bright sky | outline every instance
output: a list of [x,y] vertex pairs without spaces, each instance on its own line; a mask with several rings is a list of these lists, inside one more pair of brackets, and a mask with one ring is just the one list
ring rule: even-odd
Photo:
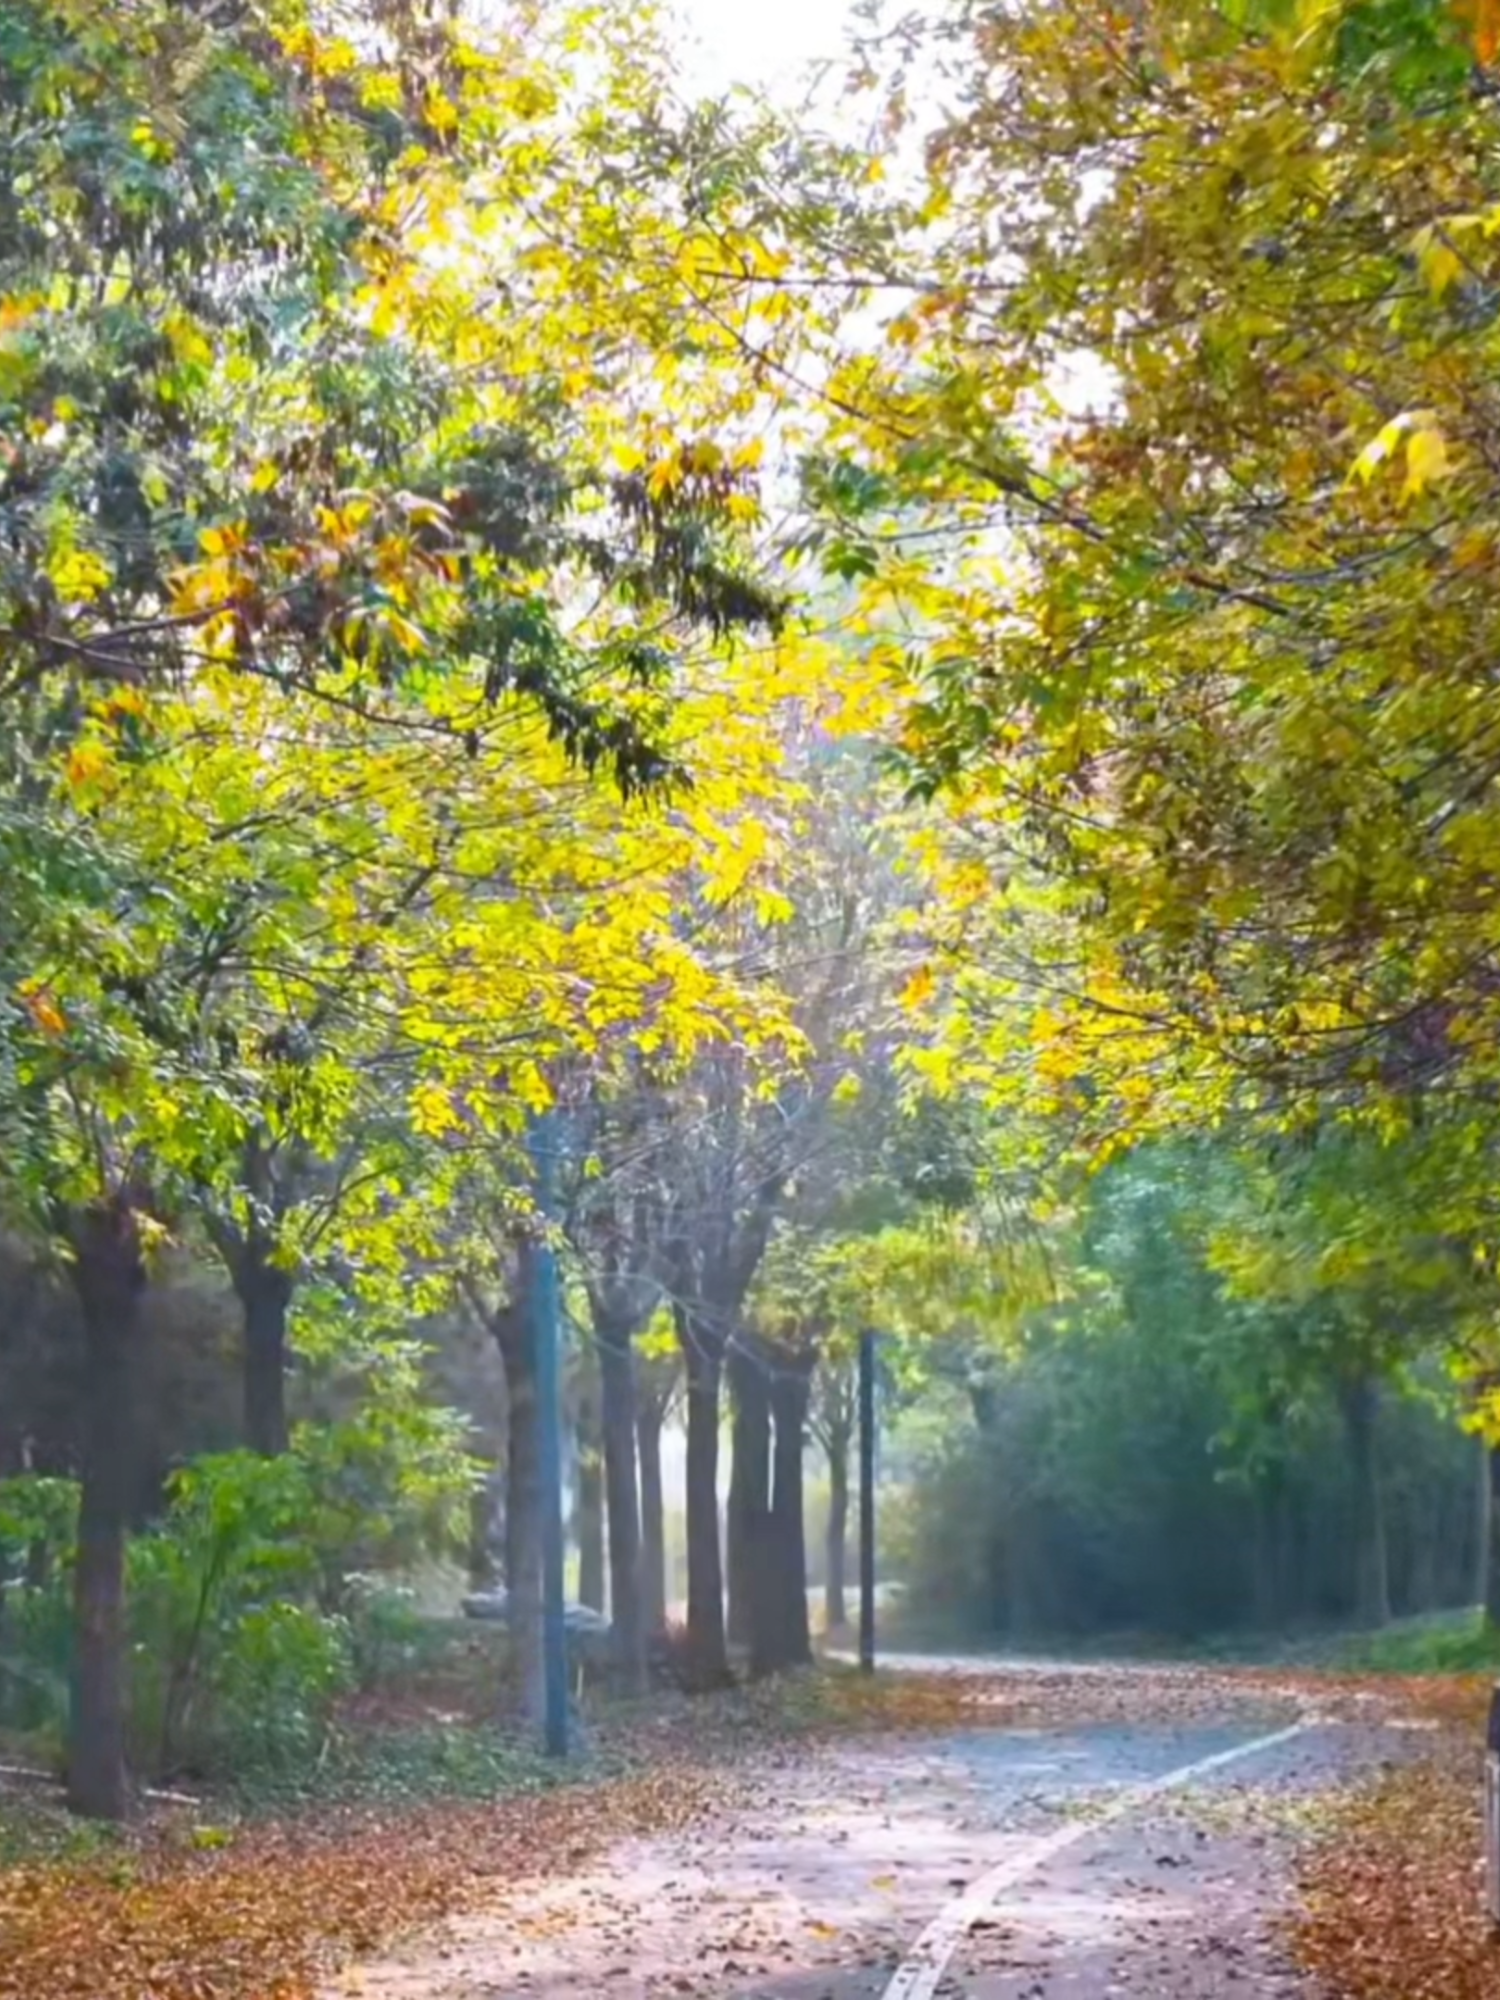
[[800,95],[806,71],[817,62],[837,58],[843,50],[850,0],[677,0],[695,46],[681,52],[694,80],[715,91],[739,82],[774,88],[776,96]]

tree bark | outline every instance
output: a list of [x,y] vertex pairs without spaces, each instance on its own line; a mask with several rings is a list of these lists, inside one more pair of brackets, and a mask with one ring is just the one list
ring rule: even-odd
[[761,1356],[738,1344],[729,1352],[728,1365],[733,1406],[731,1476],[726,1515],[728,1590],[727,1634],[730,1645],[743,1646],[752,1642],[758,1569],[765,1559],[765,1549],[757,1533],[758,1524],[769,1512],[771,1501],[771,1406],[766,1367]]
[[250,1449],[266,1457],[279,1456],[289,1448],[289,1430],[286,1405],[287,1322],[293,1291],[293,1275],[268,1262],[264,1249],[253,1241],[245,1246],[234,1282],[243,1312],[243,1410],[246,1441]]
[[778,1664],[784,1667],[811,1664],[812,1656],[808,1613],[804,1494],[804,1462],[811,1365],[807,1357],[790,1355],[778,1358],[770,1389],[775,1428],[772,1516],[780,1613],[777,1623]]
[[759,1679],[778,1671],[785,1665],[786,1619],[783,1592],[784,1552],[778,1540],[778,1525],[769,1506],[747,1509],[741,1528],[747,1553],[748,1631],[748,1666],[751,1679]]
[[[638,1692],[645,1682],[645,1625],[643,1597],[641,1511],[637,1480],[637,1414],[633,1343],[628,1326],[600,1324],[596,1328],[599,1347],[602,1433],[607,1514],[611,1612],[616,1660],[627,1691]],[[660,1505],[658,1450],[658,1501]]]
[[842,1630],[847,1624],[846,1583],[849,1503],[850,1499],[849,1472],[850,1434],[845,1426],[832,1426],[827,1431],[824,1442],[829,1472],[829,1508],[826,1532],[825,1627],[830,1632]]
[[1342,1385],[1341,1403],[1349,1446],[1355,1508],[1355,1615],[1362,1628],[1373,1629],[1387,1624],[1391,1617],[1387,1548],[1377,1434],[1378,1390],[1372,1378],[1363,1377]]
[[85,1816],[119,1822],[128,1816],[130,1802],[126,1764],[126,1650],[124,1572],[127,1526],[136,1495],[136,1394],[145,1344],[141,1304],[146,1279],[138,1214],[126,1196],[75,1210],[69,1219],[73,1277],[82,1309],[86,1360],[79,1417],[81,1493],[73,1604],[73,1653],[68,1758],[68,1803]]
[[579,1549],[579,1603],[602,1613],[605,1607],[605,1500],[599,1389],[590,1361],[586,1359],[575,1430],[576,1456],[576,1530]]
[[470,1588],[477,1591],[493,1590],[497,1580],[492,1541],[496,1491],[495,1474],[487,1470],[481,1477],[470,1498],[470,1528],[467,1565]]
[[636,1414],[636,1439],[639,1456],[641,1514],[641,1551],[640,1558],[642,1622],[646,1636],[660,1634],[667,1626],[665,1555],[665,1516],[661,1466],[661,1436],[664,1408],[653,1401],[642,1400]]
[[721,1367],[720,1346],[689,1324],[683,1342],[686,1376],[686,1488],[688,1587],[687,1633],[695,1677],[706,1687],[729,1681],[717,1486],[718,1475]]

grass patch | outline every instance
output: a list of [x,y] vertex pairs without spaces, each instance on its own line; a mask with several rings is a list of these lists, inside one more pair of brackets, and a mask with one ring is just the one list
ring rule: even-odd
[[25,1781],[0,1780],[0,1870],[49,1864],[81,1864],[99,1861],[123,1850],[124,1837],[115,1829],[82,1820],[69,1813],[55,1790]]
[[251,1815],[282,1814],[315,1807],[358,1804],[397,1805],[507,1797],[546,1790],[564,1774],[574,1780],[594,1775],[588,1755],[573,1757],[565,1768],[550,1761],[525,1738],[492,1725],[437,1718],[426,1721],[359,1729],[331,1736],[322,1756],[304,1767],[247,1767],[236,1779],[227,1796],[234,1806]]
[[1500,1668],[1500,1631],[1488,1624],[1477,1609],[1402,1623],[1387,1630],[1350,1639],[1341,1649],[1336,1664],[1355,1671],[1412,1675],[1477,1673]]

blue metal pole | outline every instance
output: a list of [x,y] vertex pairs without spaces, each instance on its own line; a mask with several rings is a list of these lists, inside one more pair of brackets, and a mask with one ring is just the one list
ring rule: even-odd
[[876,1652],[875,1553],[875,1333],[867,1328],[860,1335],[858,1353],[858,1424],[860,1480],[860,1572],[859,1663],[862,1671],[873,1672]]
[[[534,1350],[541,1493],[543,1649],[545,1744],[548,1755],[565,1757],[568,1749],[568,1693],[564,1585],[564,1537],[562,1495],[562,1411],[560,1345],[560,1299],[556,1255],[551,1240],[545,1233],[538,1242],[534,1269],[532,1335]],[[555,1112],[535,1119],[530,1137],[536,1205],[545,1230],[555,1215],[558,1124]]]

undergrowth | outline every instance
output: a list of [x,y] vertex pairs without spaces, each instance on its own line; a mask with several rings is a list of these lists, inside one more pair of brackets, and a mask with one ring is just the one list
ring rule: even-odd
[[1477,1673],[1500,1668],[1500,1630],[1486,1621],[1478,1609],[1405,1624],[1345,1642],[1336,1663],[1357,1671],[1413,1675]]

